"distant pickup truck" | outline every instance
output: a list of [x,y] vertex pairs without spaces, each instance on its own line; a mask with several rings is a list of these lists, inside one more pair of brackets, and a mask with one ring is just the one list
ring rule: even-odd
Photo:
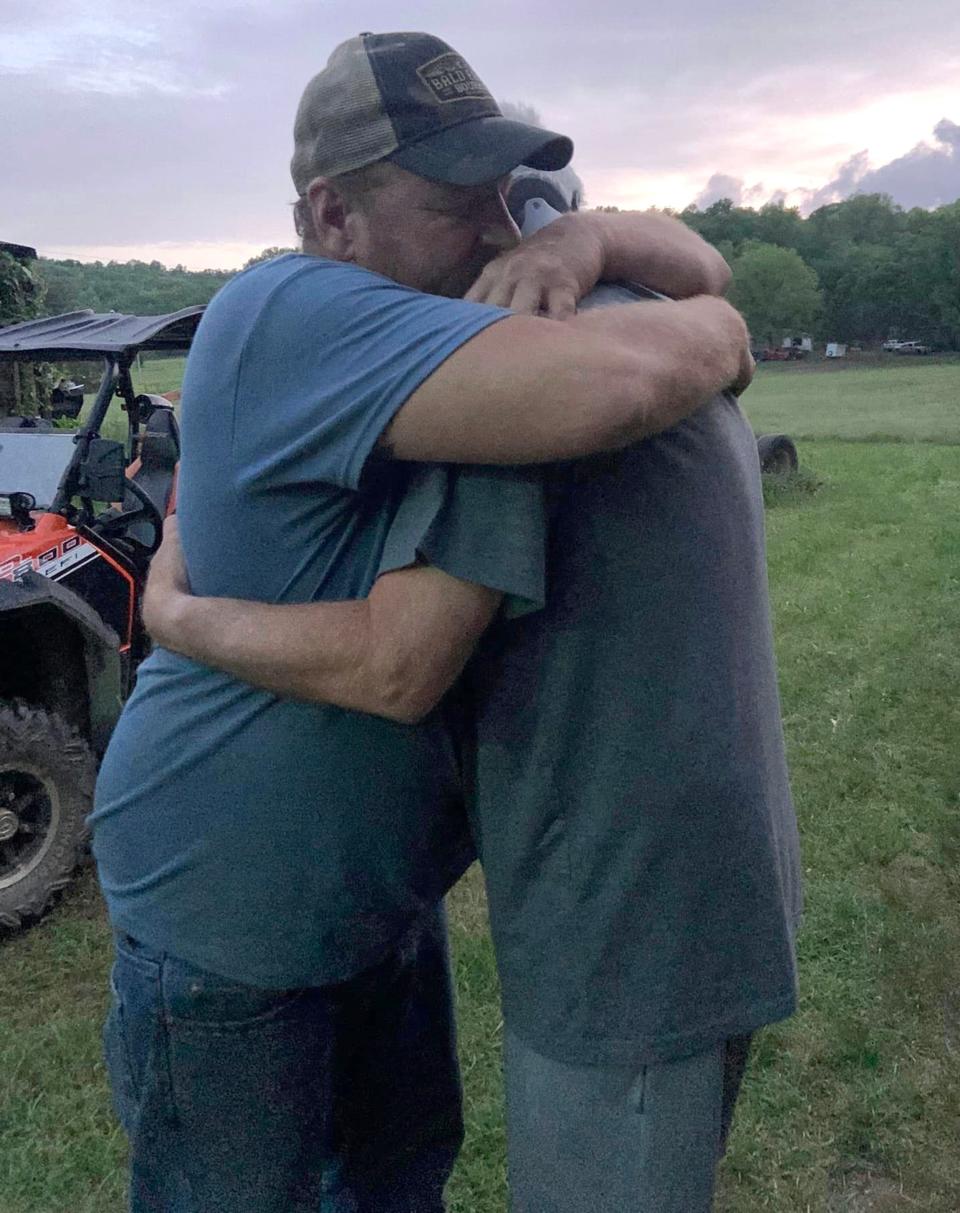
[[932,352],[931,347],[919,341],[903,341],[892,339],[882,343],[882,348],[884,351],[907,355],[924,355]]

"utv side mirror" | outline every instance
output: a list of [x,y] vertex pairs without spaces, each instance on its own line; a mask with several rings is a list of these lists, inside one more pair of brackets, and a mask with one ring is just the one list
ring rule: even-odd
[[78,495],[92,500],[109,502],[121,500],[125,489],[125,450],[122,443],[95,437],[89,441],[86,455],[80,467],[77,488]]

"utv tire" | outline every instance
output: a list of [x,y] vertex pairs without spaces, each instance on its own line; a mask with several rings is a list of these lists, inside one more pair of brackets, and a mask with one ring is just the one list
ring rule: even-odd
[[90,748],[77,732],[56,715],[17,703],[0,704],[0,929],[16,930],[44,913],[60,890],[69,884],[78,865],[86,838],[85,819],[91,808],[96,765]]

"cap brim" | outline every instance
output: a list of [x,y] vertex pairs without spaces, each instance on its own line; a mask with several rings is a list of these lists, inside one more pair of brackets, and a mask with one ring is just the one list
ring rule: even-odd
[[481,185],[497,180],[522,164],[549,172],[565,167],[573,156],[573,143],[569,138],[544,129],[498,116],[475,118],[447,128],[391,154],[387,159],[410,172],[431,180],[464,186]]

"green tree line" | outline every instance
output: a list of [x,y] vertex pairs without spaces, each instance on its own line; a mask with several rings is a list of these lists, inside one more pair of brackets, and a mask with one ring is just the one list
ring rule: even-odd
[[216,270],[189,271],[180,266],[168,269],[157,261],[99,262],[86,263],[73,260],[54,260],[40,257],[33,271],[43,284],[44,292],[43,305],[45,314],[57,314],[83,309],[99,312],[115,311],[135,315],[165,314],[191,305],[207,303],[231,276],[231,272]]
[[[875,344],[890,337],[922,341],[943,349],[960,348],[960,201],[932,210],[904,210],[884,195],[858,195],[801,217],[799,210],[772,203],[758,209],[736,206],[726,198],[701,211],[691,206],[678,216],[722,252],[733,268],[732,301],[744,312],[756,342],[777,345],[784,335],[805,332],[822,341]],[[49,315],[83,308],[145,314],[163,313],[207,301],[230,277],[229,271],[168,269],[158,262],[88,263],[41,258],[29,268],[38,282],[41,311]],[[15,305],[12,296],[23,287],[13,282],[17,272],[9,264],[7,278],[0,274],[0,324],[16,318],[24,297]],[[247,264],[288,250],[271,247]]]
[[[0,246],[0,326],[28,320],[43,314],[42,308],[44,295],[43,284],[36,273],[32,250],[25,246]],[[52,383],[51,373],[46,365],[31,365],[22,367],[6,362],[0,364],[0,419],[9,413],[28,415],[35,413],[41,401],[47,399]],[[17,253],[7,251],[11,249],[20,249]]]
[[755,209],[736,206],[726,198],[705,209],[687,208],[679,217],[721,251],[734,269],[730,298],[744,313],[755,340],[779,344],[783,335],[805,331],[823,341],[874,344],[891,337],[924,341],[938,348],[960,349],[960,200],[930,211],[919,208],[904,210],[884,195],[858,195],[821,208],[804,219],[796,209],[774,204]]

